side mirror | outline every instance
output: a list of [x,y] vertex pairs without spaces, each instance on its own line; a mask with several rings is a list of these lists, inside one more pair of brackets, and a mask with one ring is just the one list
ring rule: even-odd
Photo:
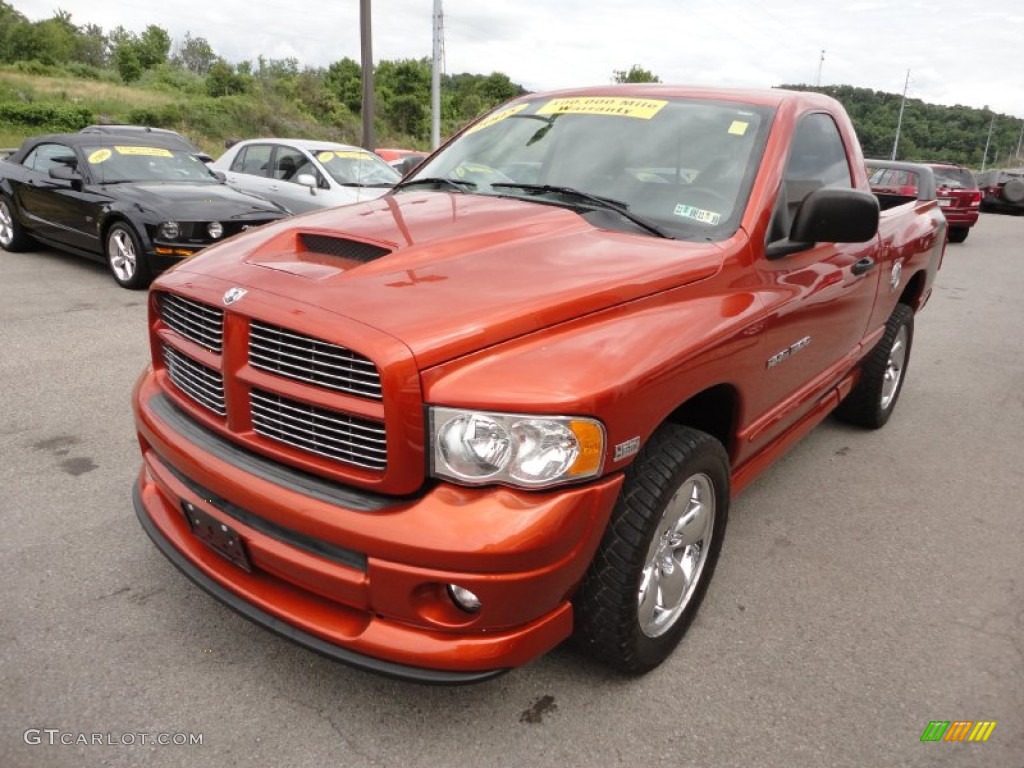
[[217,178],[220,182],[226,182],[227,180],[226,174],[223,171],[210,169],[216,179]]
[[410,155],[403,158],[393,166],[404,176],[409,173],[420,165],[426,157],[426,155]]
[[295,181],[298,185],[309,187],[311,196],[316,194],[317,181],[314,175],[304,173],[298,175]]
[[49,169],[49,176],[53,179],[70,183],[71,188],[77,191],[81,191],[83,187],[83,177],[78,171],[66,165],[57,165]]
[[877,233],[879,218],[879,204],[875,195],[860,190],[844,188],[820,188],[808,194],[797,210],[787,239],[769,244],[766,249],[766,255],[770,260],[806,249],[819,242],[853,243],[870,241]]

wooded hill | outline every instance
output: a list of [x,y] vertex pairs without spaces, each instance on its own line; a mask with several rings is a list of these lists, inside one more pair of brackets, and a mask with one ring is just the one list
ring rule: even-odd
[[[95,24],[76,25],[69,14],[59,10],[48,20],[30,21],[5,0],[0,0],[0,146],[14,146],[27,136],[50,131],[74,130],[95,122],[145,124],[174,129],[189,136],[216,157],[226,139],[273,135],[328,139],[358,144],[361,140],[362,75],[359,63],[348,57],[324,67],[303,67],[295,58],[229,62],[217,54],[205,38],[186,34],[184,40],[173,42],[167,31],[153,24],[139,33],[119,27],[107,33]],[[956,162],[976,168],[980,166],[990,125],[994,128],[986,165],[1022,165],[1024,158],[1016,158],[1022,120],[984,110],[927,104],[918,99],[907,99],[897,156],[904,160]],[[431,67],[428,58],[379,62],[374,70],[377,144],[429,148]],[[850,113],[867,157],[890,157],[895,137],[901,96],[852,86],[809,87],[803,84],[780,87],[826,92],[839,100]],[[449,135],[483,112],[526,91],[503,73],[461,74],[442,76],[442,136]],[[656,74],[635,65],[629,70],[615,70],[610,78],[618,82],[658,82]]]

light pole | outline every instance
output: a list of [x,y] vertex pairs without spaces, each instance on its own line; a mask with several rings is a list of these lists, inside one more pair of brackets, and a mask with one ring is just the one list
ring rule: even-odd
[[995,116],[994,112],[991,119],[987,138],[983,155],[983,160],[981,168],[981,172],[984,172],[986,168],[988,152],[994,128]]
[[362,119],[363,139],[362,146],[371,151],[375,149],[374,118],[375,111],[371,24],[371,0],[360,0],[361,61],[362,75]]
[[432,149],[437,149],[440,143],[440,128],[441,118],[440,95],[440,74],[443,49],[443,19],[442,0],[434,0],[433,21],[433,63],[432,68],[431,133]]
[[895,139],[890,160],[896,161],[896,157],[905,105],[907,92],[909,84],[910,70],[908,68],[899,113]]

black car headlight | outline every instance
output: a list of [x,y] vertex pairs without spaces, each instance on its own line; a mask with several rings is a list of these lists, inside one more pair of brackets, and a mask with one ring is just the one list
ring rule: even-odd
[[603,461],[605,437],[603,425],[595,419],[579,417],[498,413],[433,406],[430,410],[430,434],[432,474],[467,485],[502,484],[526,488],[540,488],[587,479],[600,473]]
[[158,231],[158,235],[161,239],[170,240],[176,240],[179,236],[181,231],[178,223],[174,221],[166,221],[159,226]]

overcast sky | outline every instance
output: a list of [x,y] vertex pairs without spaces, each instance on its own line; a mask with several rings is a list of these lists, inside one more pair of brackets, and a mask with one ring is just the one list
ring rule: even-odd
[[[499,70],[531,91],[610,83],[613,71],[637,64],[656,73],[663,82],[762,87],[819,81],[824,85],[847,84],[900,94],[909,68],[909,96],[933,103],[985,107],[1024,119],[1024,0],[845,0],[631,0],[445,0],[445,72],[486,74]],[[7,0],[32,21],[50,17],[58,7],[71,13],[74,24],[96,23],[108,31],[119,25],[140,33],[151,22],[165,28],[178,43],[187,31],[206,38],[216,53],[231,61],[294,57],[304,66],[324,66],[345,56],[360,60],[359,0],[167,0],[159,4],[125,0]],[[374,60],[432,56],[432,0],[372,0]]]

